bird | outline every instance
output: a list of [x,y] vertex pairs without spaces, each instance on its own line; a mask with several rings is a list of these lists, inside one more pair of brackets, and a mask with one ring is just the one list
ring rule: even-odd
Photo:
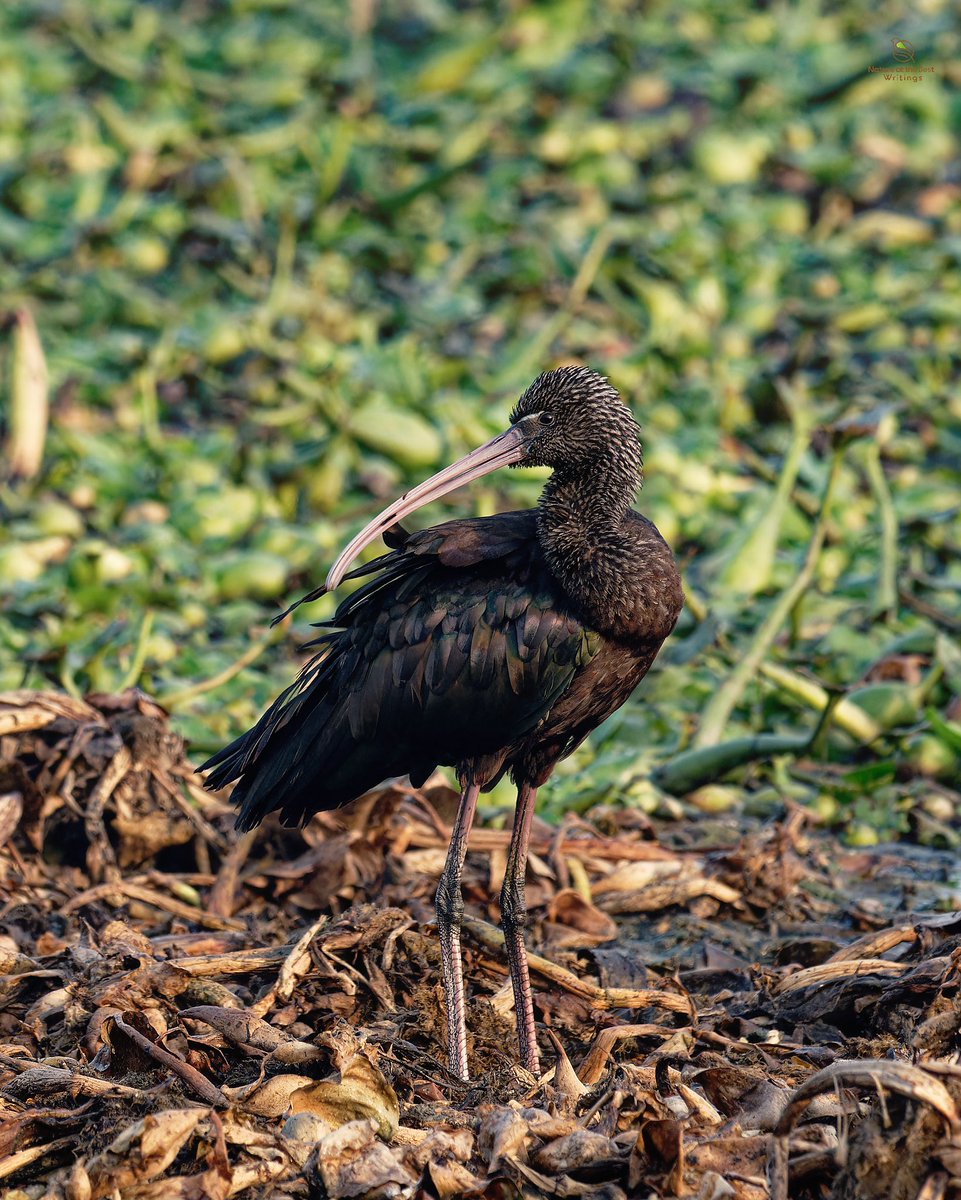
[[[541,373],[519,397],[505,431],[404,494],[356,535],[335,561],[324,583],[281,613],[336,589],[345,580],[365,580],[341,602],[310,646],[316,653],[253,727],[199,767],[212,791],[232,783],[238,830],[249,830],[276,809],[285,825],[301,824],[317,811],[337,809],[389,778],[406,775],[419,788],[440,764],[455,768],[460,797],[435,904],[446,1012],[448,1061],[454,1077],[469,1080],[461,934],[464,909],[460,881],[479,795],[509,773],[519,793],[499,906],[513,991],[521,1065],[538,1076],[540,1063],[526,946],[525,874],[536,796],[557,765],[633,693],[676,623],[684,603],[676,558],[653,523],[632,507],[642,482],[642,437],[632,411],[609,381],[589,367],[574,364]],[[411,512],[505,465],[551,468],[536,508],[453,520],[410,533],[402,524]],[[388,552],[350,570],[361,551],[381,536]]]

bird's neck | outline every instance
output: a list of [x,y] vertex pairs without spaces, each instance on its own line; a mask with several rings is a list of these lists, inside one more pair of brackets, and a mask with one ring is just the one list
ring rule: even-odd
[[626,561],[632,547],[624,532],[624,522],[641,483],[640,464],[613,457],[596,463],[592,470],[575,474],[556,472],[547,483],[540,499],[537,518],[538,536],[549,567],[566,592],[594,627],[604,632],[616,615],[613,610],[621,605]]

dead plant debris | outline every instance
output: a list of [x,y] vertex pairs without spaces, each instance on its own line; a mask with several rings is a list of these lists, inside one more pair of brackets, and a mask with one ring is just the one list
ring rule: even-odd
[[17,692],[0,696],[0,1173],[8,1200],[151,1200],[241,1197],[621,1197],[933,1199],[961,1189],[961,914],[936,912],[954,868],[950,857],[911,846],[843,853],[796,809],[775,825],[707,818],[663,824],[656,843],[635,812],[607,809],[535,829],[529,892],[536,1001],[550,1070],[535,1080],[515,1065],[511,999],[495,905],[509,832],[496,817],[472,839],[465,884],[472,1084],[457,1082],[445,1069],[433,892],[446,848],[447,787],[390,785],[340,813],[318,815],[303,829],[265,828],[237,837],[228,802],[203,792],[160,706],[130,690],[119,697]]

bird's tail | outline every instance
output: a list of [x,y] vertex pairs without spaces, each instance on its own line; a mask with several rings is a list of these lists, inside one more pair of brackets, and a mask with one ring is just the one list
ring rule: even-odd
[[[336,646],[328,646],[305,666],[298,679],[279,696],[252,728],[205,762],[198,770],[208,772],[203,786],[215,791],[237,781],[230,800],[239,808],[236,826],[242,830],[253,828],[271,811],[280,810],[285,824],[298,824],[318,810],[338,807],[356,794],[344,795],[343,768],[352,748],[348,723],[335,702],[339,655]],[[322,787],[322,780],[331,780],[331,788]]]

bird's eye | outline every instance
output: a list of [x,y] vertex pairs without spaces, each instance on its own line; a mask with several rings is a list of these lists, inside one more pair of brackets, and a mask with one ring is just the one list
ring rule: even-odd
[[547,412],[540,414],[540,423],[543,425],[551,425],[554,421],[554,414]]

